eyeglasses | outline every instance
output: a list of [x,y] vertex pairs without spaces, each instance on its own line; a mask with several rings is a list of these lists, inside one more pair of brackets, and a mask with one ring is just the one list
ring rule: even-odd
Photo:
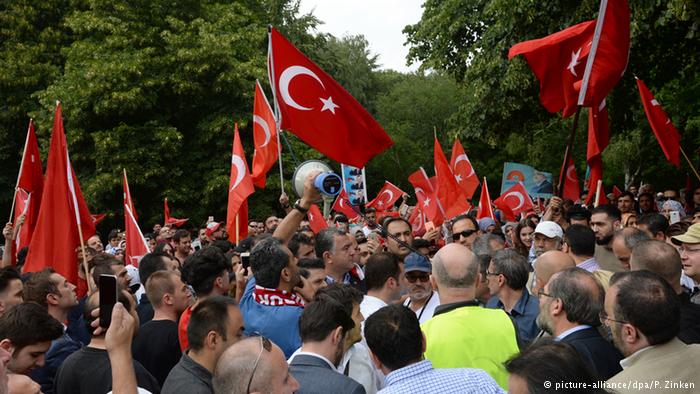
[[607,314],[603,311],[602,310],[599,314],[599,318],[602,324],[605,325],[605,322],[608,321],[616,322],[621,324],[630,323],[626,321],[622,321],[609,318]]
[[259,353],[255,361],[253,369],[247,385],[246,393],[250,393],[251,384],[263,352],[263,349],[269,352],[271,351],[272,345],[269,339],[255,332],[252,336],[259,336],[261,344],[261,348]]
[[408,282],[410,283],[414,283],[418,281],[423,282],[427,282],[431,279],[430,278],[429,274],[425,273],[425,274],[412,275],[406,274],[405,276]]
[[502,274],[500,273],[492,272],[486,271],[486,275],[489,276],[497,276]]
[[689,254],[693,254],[699,252],[700,252],[700,248],[695,249],[691,249],[682,246],[678,248],[679,254],[683,254],[684,253]]
[[549,294],[548,294],[543,290],[545,289],[539,289],[537,293],[538,298],[545,297],[554,298],[558,298],[553,296]]
[[476,230],[466,230],[458,233],[454,233],[452,236],[454,242],[459,241],[462,236],[466,238],[470,237],[472,235],[478,231]]

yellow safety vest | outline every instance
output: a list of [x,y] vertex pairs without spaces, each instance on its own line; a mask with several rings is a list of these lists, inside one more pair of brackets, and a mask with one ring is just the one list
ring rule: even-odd
[[519,352],[514,324],[506,313],[499,309],[488,309],[478,306],[464,306],[436,315],[421,326],[426,338],[426,346],[425,357],[430,360],[435,368],[477,368],[485,370],[502,388],[507,389],[508,375],[504,363]]

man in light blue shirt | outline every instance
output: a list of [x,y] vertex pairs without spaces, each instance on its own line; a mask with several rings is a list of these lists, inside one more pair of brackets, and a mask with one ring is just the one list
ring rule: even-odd
[[391,305],[380,309],[369,317],[365,322],[365,336],[375,364],[386,376],[386,386],[377,394],[408,393],[505,393],[494,379],[481,369],[462,368],[446,369],[434,369],[431,362],[423,358],[425,347],[425,338],[422,334],[418,320],[414,312],[402,305]]

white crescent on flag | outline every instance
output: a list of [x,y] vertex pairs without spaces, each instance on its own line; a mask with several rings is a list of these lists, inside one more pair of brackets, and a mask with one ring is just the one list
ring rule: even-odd
[[567,168],[566,175],[567,179],[568,179],[573,182],[577,182],[577,180],[572,176],[572,172],[575,173],[575,166],[571,165]]
[[260,146],[260,148],[265,147],[269,142],[271,137],[271,133],[270,128],[266,121],[261,117],[257,115],[254,115],[253,118],[254,123],[256,123],[260,125],[263,130],[265,134],[265,139],[264,143]]
[[242,158],[236,155],[232,155],[232,163],[236,168],[237,172],[236,174],[236,178],[233,185],[230,190],[230,192],[234,190],[233,189],[237,187],[238,185],[242,180],[245,174],[245,164],[242,159]]
[[512,208],[513,211],[517,211],[519,209],[524,205],[524,196],[518,191],[511,191],[504,196],[504,200],[511,196],[512,196],[518,199],[518,201],[519,205],[514,208]]
[[455,163],[455,168],[460,161],[464,161],[468,167],[470,172],[467,174],[467,178],[468,178],[475,174],[473,167],[470,164],[468,158],[465,154],[461,154],[456,158]]
[[312,108],[302,106],[293,99],[289,92],[289,86],[293,78],[299,75],[308,75],[315,79],[325,90],[325,86],[319,77],[314,72],[303,66],[294,65],[287,68],[281,73],[279,80],[279,88],[283,101],[288,105],[296,109],[306,111],[312,110]]

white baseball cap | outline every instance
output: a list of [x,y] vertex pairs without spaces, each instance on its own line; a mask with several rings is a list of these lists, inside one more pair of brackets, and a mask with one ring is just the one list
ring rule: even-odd
[[560,226],[556,223],[552,221],[541,221],[536,227],[534,232],[535,234],[539,233],[544,235],[549,238],[554,238],[559,237],[557,238],[563,239],[563,231]]

